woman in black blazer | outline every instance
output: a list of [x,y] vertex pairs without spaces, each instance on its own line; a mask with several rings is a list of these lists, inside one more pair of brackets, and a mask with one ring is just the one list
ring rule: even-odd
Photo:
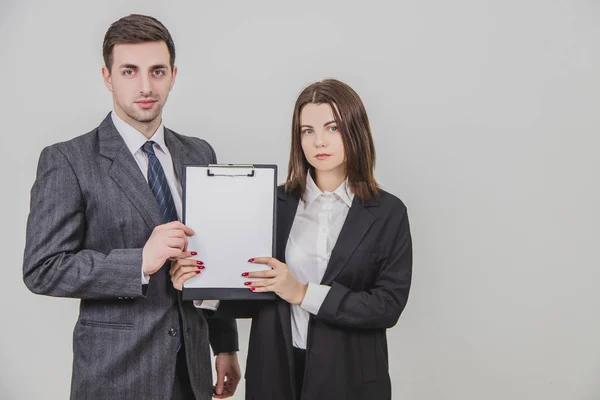
[[[299,96],[293,113],[291,151],[287,180],[284,186],[278,188],[276,257],[249,259],[251,264],[267,264],[272,270],[253,272],[250,264],[246,285],[254,292],[275,292],[279,297],[275,302],[221,302],[218,313],[253,317],[246,368],[246,400],[376,400],[391,399],[386,330],[395,325],[407,302],[412,274],[412,246],[406,207],[398,198],[380,189],[374,178],[375,151],[366,111],[360,97],[348,85],[336,80],[326,80],[309,86]],[[183,261],[174,264],[172,271],[173,282],[177,288],[188,278],[196,275],[193,265]]]

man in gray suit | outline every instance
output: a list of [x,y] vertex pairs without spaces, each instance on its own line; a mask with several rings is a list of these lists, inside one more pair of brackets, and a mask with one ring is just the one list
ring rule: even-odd
[[[36,180],[32,189],[23,268],[24,282],[33,293],[81,299],[79,317],[74,329],[73,344],[74,354],[71,393],[71,399],[198,399],[223,398],[232,396],[241,377],[237,357],[238,341],[235,320],[207,318],[189,302],[182,302],[178,291],[173,288],[168,275],[170,260],[195,254],[186,241],[195,232],[181,223],[181,182],[184,164],[216,163],[215,153],[208,143],[198,138],[183,136],[163,127],[161,113],[177,74],[174,44],[168,30],[155,18],[132,14],[113,23],[106,33],[103,46],[105,65],[102,70],[105,84],[112,93],[114,109],[97,128],[86,134],[45,148],[40,157]],[[217,384],[212,386],[209,340],[216,356]],[[198,274],[205,268],[202,262],[198,261]]]

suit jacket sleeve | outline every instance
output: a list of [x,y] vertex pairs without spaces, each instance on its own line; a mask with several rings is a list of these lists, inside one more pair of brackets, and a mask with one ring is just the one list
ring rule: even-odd
[[39,161],[36,179],[31,192],[30,212],[27,225],[26,242],[24,255],[23,276],[25,284],[32,292],[53,296],[89,299],[101,299],[125,297],[137,297],[143,295],[141,281],[142,249],[117,249],[105,254],[83,248],[85,233],[85,199],[81,191],[77,176],[67,158],[56,145],[43,150]]
[[412,268],[412,244],[409,226],[408,218],[405,207],[396,235],[390,235],[393,239],[392,249],[377,276],[372,289],[365,291],[354,291],[335,281],[333,283],[318,313],[315,318],[337,325],[355,328],[373,329],[390,328],[396,324],[407,302],[411,282]]

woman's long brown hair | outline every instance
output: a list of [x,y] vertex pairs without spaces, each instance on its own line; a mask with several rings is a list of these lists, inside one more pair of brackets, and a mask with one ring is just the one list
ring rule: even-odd
[[350,188],[354,194],[364,201],[378,197],[379,187],[374,177],[375,157],[375,150],[366,109],[357,93],[349,85],[334,79],[328,79],[320,82],[313,83],[302,91],[296,102],[293,113],[291,146],[287,180],[285,186],[287,193],[298,190],[301,198],[305,193],[307,175],[310,171],[311,167],[303,153],[301,142],[300,114],[304,106],[309,103],[322,104],[328,104],[331,108],[337,125],[340,130],[345,152],[347,176]]

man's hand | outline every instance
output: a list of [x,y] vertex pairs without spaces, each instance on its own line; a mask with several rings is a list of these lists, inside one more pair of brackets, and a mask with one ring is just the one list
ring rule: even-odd
[[221,399],[227,398],[233,396],[241,377],[240,369],[236,352],[229,353],[219,353],[216,357],[215,365],[217,373],[217,382],[214,388],[213,397]]
[[187,249],[187,237],[196,234],[193,230],[184,225],[180,221],[176,221],[157,226],[153,231],[150,237],[143,248],[143,273],[146,275],[152,275],[160,269],[167,259],[179,257],[181,253]]

